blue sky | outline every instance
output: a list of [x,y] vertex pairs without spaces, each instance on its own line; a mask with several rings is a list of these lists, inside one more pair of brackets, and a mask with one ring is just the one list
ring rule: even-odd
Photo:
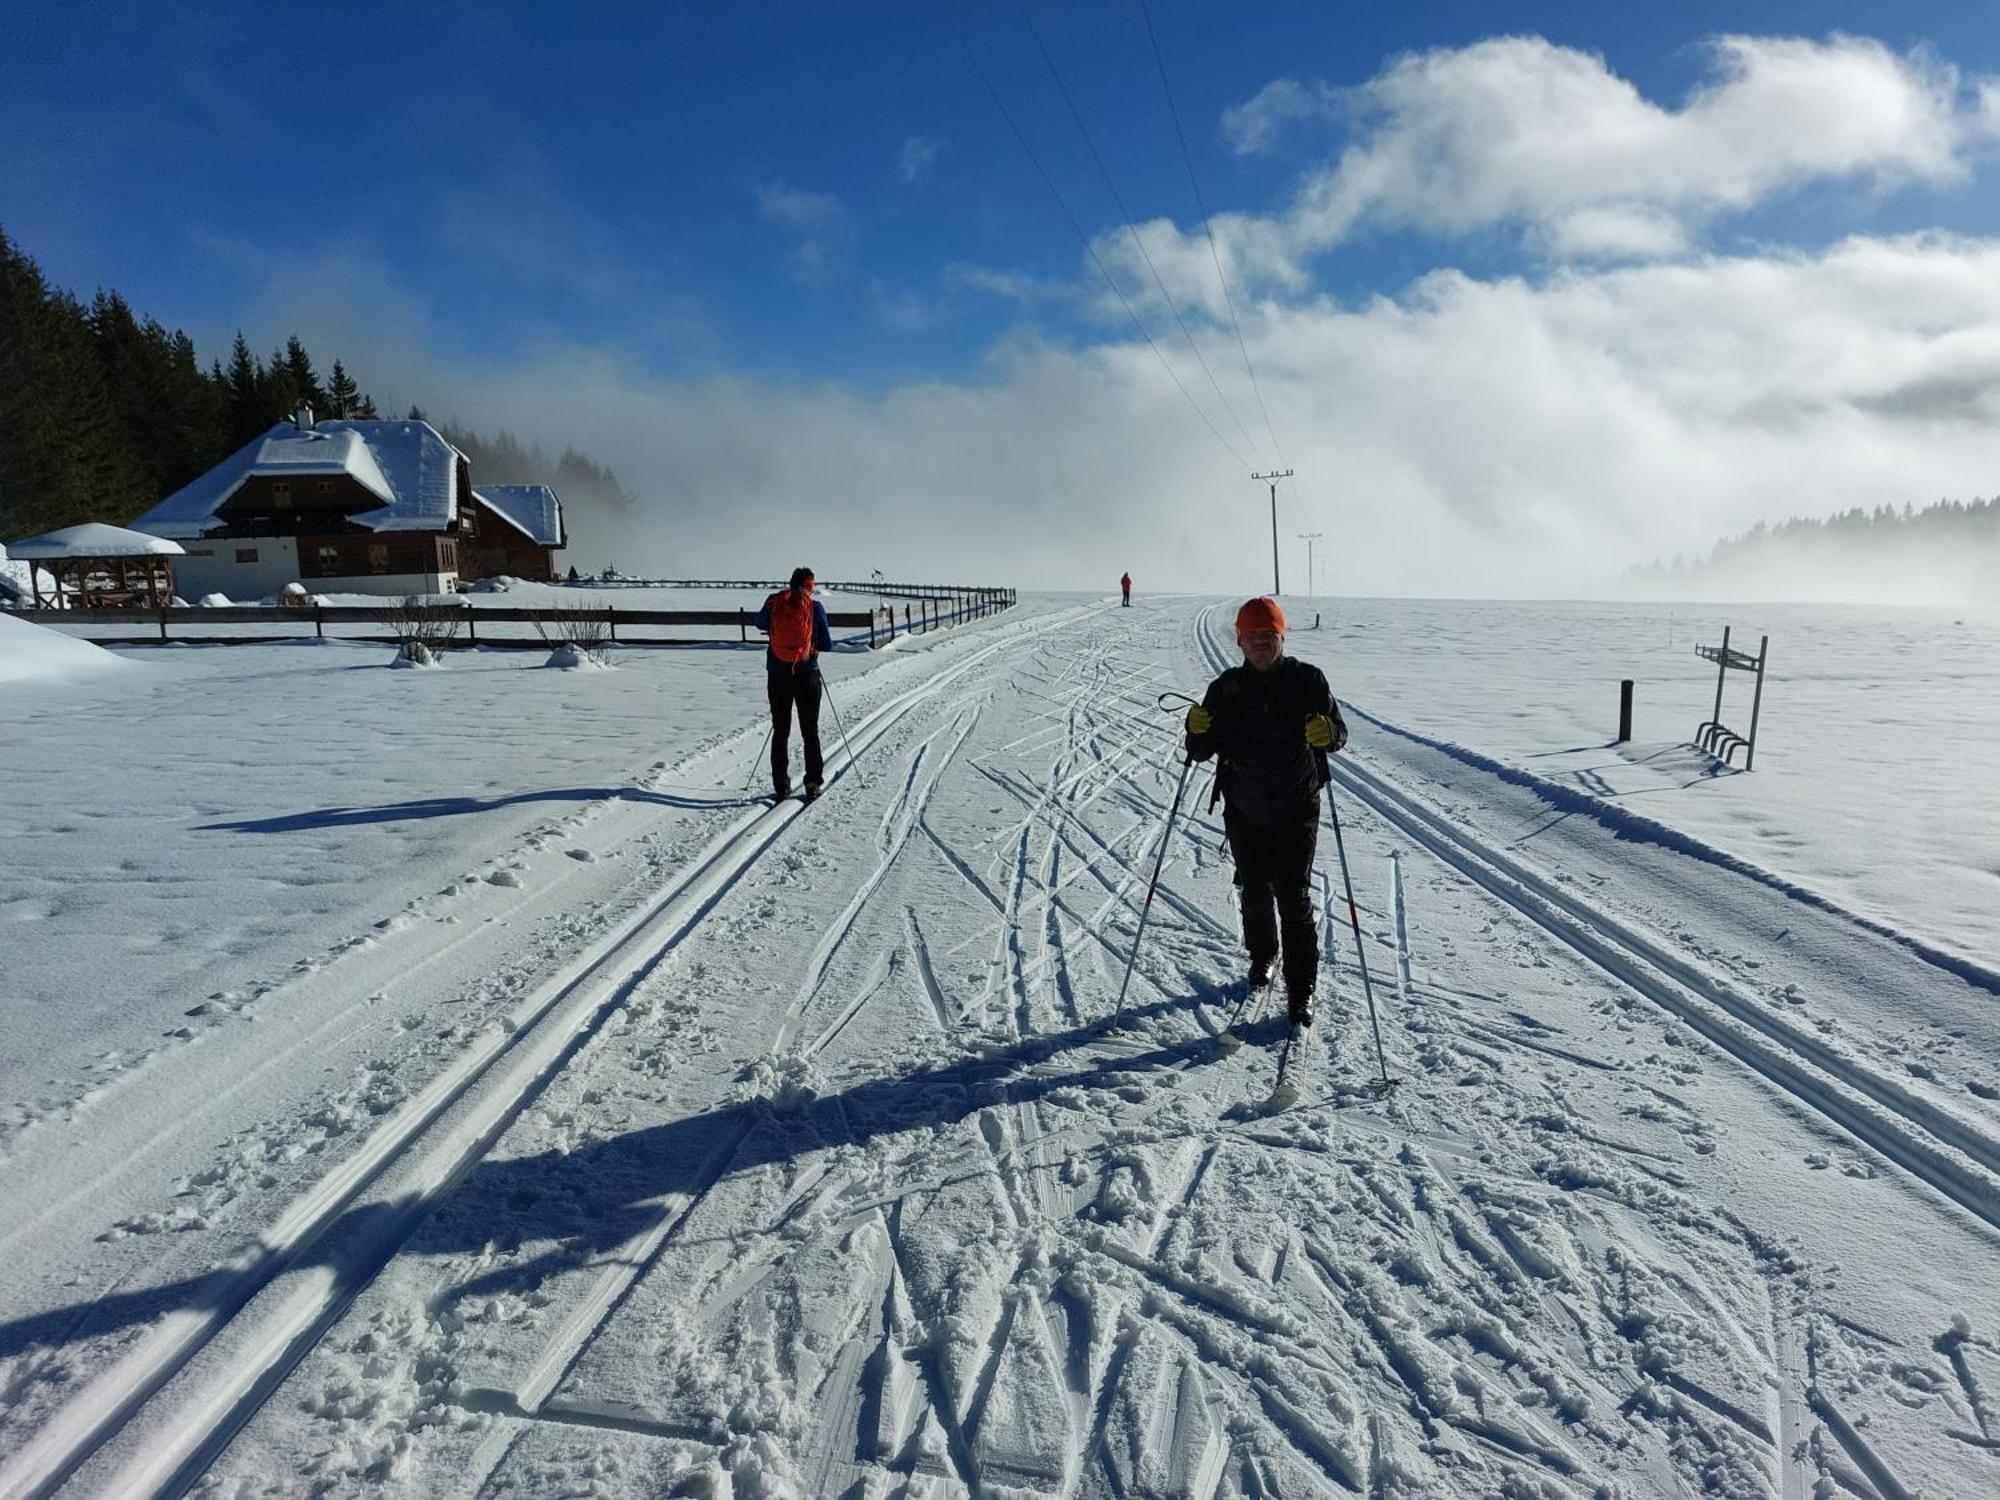
[[[2000,223],[1994,192],[2000,36],[1987,5],[1180,5],[1154,0],[1151,15],[1202,193],[1221,233],[1252,356],[1264,350],[1272,390],[1255,389],[1224,308],[1138,0],[1060,6],[681,5],[345,7],[337,17],[249,6],[9,8],[0,36],[0,223],[63,285],[112,286],[213,353],[238,325],[263,349],[295,329],[383,397],[598,445],[662,509],[701,510],[721,553],[748,545],[727,520],[743,504],[790,504],[801,484],[831,485],[850,527],[905,467],[856,450],[908,457],[931,504],[965,490],[968,521],[1022,490],[1067,532],[1062,484],[1018,458],[1044,441],[1052,468],[1075,447],[1163,456],[1079,477],[1097,525],[1050,549],[1049,582],[1085,536],[1114,536],[1079,579],[1135,554],[1157,574],[1198,580],[1210,506],[1249,462],[1299,462],[1296,526],[1336,524],[1346,479],[1436,508],[1465,532],[1451,569],[1429,569],[1379,516],[1363,529],[1399,587],[1497,593],[1566,587],[1581,559],[1511,568],[1488,589],[1481,553],[1550,559],[1591,499],[1588,434],[1552,435],[1560,462],[1493,444],[1509,394],[1476,378],[1499,363],[1477,333],[1523,297],[1536,305],[1508,351],[1553,337],[1569,354],[1549,382],[1587,381],[1594,337],[1629,374],[1652,338],[1677,274],[1735,277],[1787,266],[1802,320],[1840,277],[1963,279]],[[1632,394],[1661,418],[1625,436],[1678,464],[1619,534],[1659,553],[1785,505],[1766,476],[1787,471],[1782,422],[1688,429],[1725,391],[1754,382],[1750,409],[1870,410],[1867,393],[1788,390],[1784,371],[1727,363],[1758,300],[1721,284],[1716,361]],[[1987,339],[1984,303],[1973,295],[1913,317],[1948,370],[1908,369],[1916,381],[1963,376],[1945,351]],[[1108,292],[1008,122],[1009,113],[1165,352],[1151,353]],[[1040,37],[1176,301],[1158,295],[1036,43]],[[1968,428],[1894,502],[1976,484],[1985,456]],[[1239,417],[1273,397],[1284,419],[1239,429],[1177,329],[1179,311]],[[716,433],[802,451],[730,471]],[[1880,290],[1856,285],[1839,305],[1892,344],[1911,329],[1867,324]],[[1864,476],[1879,487],[1923,446],[1912,428]],[[1361,366],[1376,372],[1335,411],[1314,404]],[[1903,246],[1920,271],[1855,255],[1856,243]],[[829,546],[840,534],[821,502],[800,525]],[[1410,445],[1430,434],[1470,453],[1442,460]],[[1316,451],[1314,433],[1355,420],[1352,440]],[[1595,333],[1583,291],[1609,302]]]

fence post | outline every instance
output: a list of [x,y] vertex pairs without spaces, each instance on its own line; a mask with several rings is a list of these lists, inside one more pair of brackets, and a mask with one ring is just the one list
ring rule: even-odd
[[607,619],[607,627],[609,639],[612,643],[617,643],[615,616],[615,606],[607,605],[606,613]]
[[467,608],[468,638],[469,644],[476,647],[477,643],[476,622],[476,609],[468,603]]
[[313,606],[314,610],[315,635],[317,639],[323,639],[323,606],[316,601]]
[[1634,681],[1626,678],[1620,682],[1619,724],[1617,738],[1618,742],[1628,742],[1632,737],[1632,717]]
[[1746,749],[1745,773],[1752,769],[1765,668],[1768,651],[1768,634],[1761,638],[1751,721]]
[[738,613],[739,617],[739,627],[740,643],[747,643],[747,612],[739,607]]
[[165,605],[159,608],[159,629],[160,640],[163,645],[168,641],[167,625],[168,609]]

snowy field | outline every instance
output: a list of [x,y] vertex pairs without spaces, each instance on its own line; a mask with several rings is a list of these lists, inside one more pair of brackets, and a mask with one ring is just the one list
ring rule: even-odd
[[[1179,764],[1161,689],[1195,691],[1229,657],[1227,606],[1042,597],[979,624],[829,660],[831,785],[815,807],[756,803],[762,683],[753,654],[631,650],[612,672],[547,672],[526,652],[458,652],[443,671],[385,671],[386,648],[342,644],[132,651],[124,668],[81,669],[59,648],[0,714],[0,1255],[0,1494],[1391,1496],[1976,1496],[2000,1492],[2000,819],[1994,806],[2000,628],[1990,616],[1372,602],[1290,602],[1293,652],[1326,667],[1355,727],[1335,783],[1393,1091],[1384,1098],[1351,934],[1330,924],[1321,1042],[1294,1108],[1269,1111],[1278,1027],[1255,1017],[1240,1051],[1217,1044],[1241,991],[1228,862],[1198,774],[1152,907],[1123,1027],[1111,1015]],[[1712,702],[1713,671],[1691,654],[1725,619],[1774,641],[1756,772],[1721,775],[1683,743]],[[1619,676],[1639,679],[1638,741],[1611,748]],[[1748,683],[1735,674],[1724,719],[1747,720]]]

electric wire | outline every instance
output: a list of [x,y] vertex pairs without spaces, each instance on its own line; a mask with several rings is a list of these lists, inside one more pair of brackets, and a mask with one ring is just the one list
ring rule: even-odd
[[1146,0],[1138,0],[1176,134],[1222,289],[1233,329],[1274,450],[1283,464],[1283,455],[1242,332],[1210,222],[1210,217],[1201,192]]
[[1109,272],[1093,245],[990,78],[979,62],[962,30],[955,27],[958,39],[970,65],[980,80],[1105,282],[1117,296],[1132,322],[1183,397],[1215,438],[1240,466],[1249,463],[1210,418],[1182,381],[1139,316],[1130,299]]
[[1019,7],[1023,20],[1117,208],[1129,237],[1138,251],[1204,374],[1248,446],[1263,458],[1262,446],[1250,433],[1219,383],[1144,243],[1098,149],[1025,3],[1021,0]]

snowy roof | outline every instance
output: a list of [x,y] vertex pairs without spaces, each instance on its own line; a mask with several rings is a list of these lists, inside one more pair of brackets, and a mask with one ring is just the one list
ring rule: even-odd
[[95,558],[158,555],[182,555],[184,550],[175,542],[142,532],[98,523],[86,523],[9,543],[5,554],[16,559]]
[[383,500],[383,506],[350,518],[373,531],[440,531],[456,518],[455,468],[462,455],[426,422],[414,420],[380,421],[333,420],[305,430],[283,421],[142,515],[134,524],[158,536],[198,538],[223,524],[216,515],[249,477],[345,472]]
[[542,547],[559,548],[565,544],[560,503],[554,491],[546,485],[482,485],[475,488],[472,493],[490,509]]

